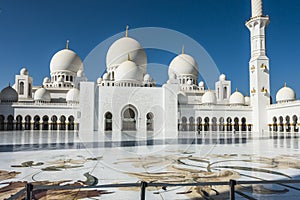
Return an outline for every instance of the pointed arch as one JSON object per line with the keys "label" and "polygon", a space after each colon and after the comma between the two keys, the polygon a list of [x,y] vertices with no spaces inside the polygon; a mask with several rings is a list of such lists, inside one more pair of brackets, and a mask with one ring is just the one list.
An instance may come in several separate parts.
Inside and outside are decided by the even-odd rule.
{"label": "pointed arch", "polygon": [[201,117],[197,117],[197,130],[198,132],[202,131],[202,118]]}
{"label": "pointed arch", "polygon": [[22,130],[23,129],[22,124],[22,116],[20,115],[19,114],[16,118],[16,130]]}
{"label": "pointed arch", "polygon": [[195,129],[195,125],[194,127],[195,122],[194,117],[190,117],[189,120],[189,131],[194,131]]}
{"label": "pointed arch", "polygon": [[56,115],[53,115],[51,118],[51,130],[57,130],[57,121],[58,119]]}
{"label": "pointed arch", "polygon": [[241,120],[242,124],[241,127],[241,131],[247,131],[246,119],[244,116]]}
{"label": "pointed arch", "polygon": [[209,131],[209,117],[205,117],[204,120],[204,131]]}
{"label": "pointed arch", "polygon": [[66,118],[63,114],[60,118],[59,130],[66,130]]}
{"label": "pointed arch", "polygon": [[25,130],[31,130],[31,116],[30,115],[26,115],[25,118]]}
{"label": "pointed arch", "polygon": [[229,117],[226,119],[227,125],[227,131],[232,131],[232,121],[231,117]]}
{"label": "pointed arch", "polygon": [[137,129],[137,123],[138,115],[137,110],[134,106],[130,105],[128,105],[124,107],[121,114],[122,124],[122,130],[125,131],[136,131]]}
{"label": "pointed arch", "polygon": [[74,130],[74,126],[75,128],[74,123],[75,119],[73,115],[70,115],[68,118],[68,130]]}
{"label": "pointed arch", "polygon": [[14,130],[14,121],[13,123],[14,119],[13,115],[9,115],[7,118],[7,130]]}
{"label": "pointed arch", "polygon": [[152,112],[148,112],[150,113],[147,113],[146,118],[146,123],[147,131],[153,131],[154,129],[154,119],[153,121],[154,117],[154,116]]}
{"label": "pointed arch", "polygon": [[181,131],[187,131],[187,119],[184,115],[182,118],[182,124]]}
{"label": "pointed arch", "polygon": [[34,118],[34,122],[33,129],[36,130],[40,130],[40,117],[37,115],[35,115]]}
{"label": "pointed arch", "polygon": [[274,115],[273,120],[273,131],[276,132],[278,131],[277,120],[277,119]]}
{"label": "pointed arch", "polygon": [[104,130],[107,131],[112,131],[112,117],[113,117],[111,112],[106,112],[104,116]]}

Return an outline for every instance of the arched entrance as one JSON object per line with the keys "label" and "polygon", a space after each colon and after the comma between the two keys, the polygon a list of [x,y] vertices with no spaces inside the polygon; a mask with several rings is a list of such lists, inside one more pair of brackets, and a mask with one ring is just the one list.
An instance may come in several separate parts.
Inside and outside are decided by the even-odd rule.
{"label": "arched entrance", "polygon": [[72,115],[68,117],[68,130],[74,130],[74,126],[75,128],[74,124],[74,120],[75,120],[73,116]]}
{"label": "arched entrance", "polygon": [[10,114],[7,118],[7,130],[13,130],[14,129],[13,124],[14,117],[11,115]]}
{"label": "arched entrance", "polygon": [[153,131],[154,129],[153,119],[154,117],[153,113],[149,112],[151,113],[147,113],[146,118],[146,123],[147,131]]}
{"label": "arched entrance", "polygon": [[25,117],[25,130],[31,130],[31,116],[27,115]]}
{"label": "arched entrance", "polygon": [[242,131],[246,131],[247,130],[246,119],[244,116],[241,120],[242,122],[241,129]]}
{"label": "arched entrance", "polygon": [[187,131],[187,118],[186,117],[182,117],[182,126],[181,130],[183,131]]}
{"label": "arched entrance", "polygon": [[104,130],[107,131],[112,131],[112,116],[111,112],[106,112],[104,116]]}
{"label": "arched entrance", "polygon": [[239,120],[236,116],[236,118],[234,118],[234,129],[235,131],[239,131]]}
{"label": "arched entrance", "polygon": [[53,115],[51,118],[51,130],[57,130],[57,121],[58,119],[56,115]]}
{"label": "arched entrance", "polygon": [[49,125],[48,122],[49,118],[46,114],[44,117],[43,115],[42,121],[43,119],[42,126],[42,130],[48,130],[49,129]]}
{"label": "arched entrance", "polygon": [[66,118],[63,114],[60,118],[60,125],[59,129],[62,130],[66,130],[66,124],[65,120],[66,122]]}
{"label": "arched entrance", "polygon": [[16,118],[16,130],[22,130],[22,116],[20,115],[19,114]]}
{"label": "arched entrance", "polygon": [[194,131],[195,129],[195,124],[194,126],[195,120],[194,122],[194,117],[190,117],[189,120],[189,131]]}
{"label": "arched entrance", "polygon": [[135,108],[131,106],[127,106],[123,109],[122,116],[122,130],[125,131],[136,131],[137,112]]}
{"label": "arched entrance", "polygon": [[34,125],[33,129],[36,130],[40,130],[40,118],[37,114],[34,118]]}
{"label": "arched entrance", "polygon": [[209,131],[209,119],[210,118],[206,117],[204,119],[204,131]]}

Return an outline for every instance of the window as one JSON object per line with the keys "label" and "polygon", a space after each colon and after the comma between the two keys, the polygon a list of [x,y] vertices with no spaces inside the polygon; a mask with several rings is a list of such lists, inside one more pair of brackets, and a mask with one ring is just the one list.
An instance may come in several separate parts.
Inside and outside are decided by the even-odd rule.
{"label": "window", "polygon": [[24,82],[20,82],[19,87],[19,94],[22,95],[24,94]]}

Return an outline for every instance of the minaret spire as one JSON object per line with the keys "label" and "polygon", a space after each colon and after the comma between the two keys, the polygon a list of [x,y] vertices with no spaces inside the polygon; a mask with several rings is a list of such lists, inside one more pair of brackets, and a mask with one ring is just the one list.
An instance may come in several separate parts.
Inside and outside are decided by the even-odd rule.
{"label": "minaret spire", "polygon": [[263,0],[251,0],[252,15],[250,19],[245,23],[250,32],[251,56],[249,63],[249,70],[250,94],[252,110],[252,115],[253,131],[261,134],[264,131],[268,131],[268,122],[266,117],[267,115],[267,108],[270,103],[270,77],[269,58],[267,57],[266,44],[266,29],[270,21],[268,16],[263,15]]}
{"label": "minaret spire", "polygon": [[67,40],[66,43],[66,49],[69,49],[69,40]]}
{"label": "minaret spire", "polygon": [[128,32],[129,26],[127,24],[126,28],[125,37],[128,37]]}
{"label": "minaret spire", "polygon": [[263,4],[262,0],[251,0],[252,10],[252,18],[254,17],[263,16]]}

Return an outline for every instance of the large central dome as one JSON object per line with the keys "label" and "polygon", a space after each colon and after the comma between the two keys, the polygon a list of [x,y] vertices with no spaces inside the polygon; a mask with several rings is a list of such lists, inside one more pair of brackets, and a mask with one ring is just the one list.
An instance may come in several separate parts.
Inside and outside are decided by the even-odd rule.
{"label": "large central dome", "polygon": [[132,61],[142,68],[144,73],[146,73],[147,57],[145,52],[140,43],[136,41],[136,40],[129,37],[123,37],[114,42],[110,47],[107,53],[106,58],[106,63],[107,67],[119,66],[122,63],[128,59],[128,55],[130,55],[131,61]]}
{"label": "large central dome", "polygon": [[51,72],[64,71],[70,71],[76,73],[79,69],[83,69],[83,65],[81,60],[79,56],[73,51],[68,49],[64,49],[59,51],[52,57],[50,64],[50,70]]}

